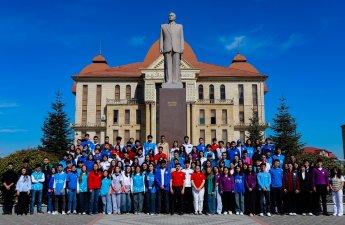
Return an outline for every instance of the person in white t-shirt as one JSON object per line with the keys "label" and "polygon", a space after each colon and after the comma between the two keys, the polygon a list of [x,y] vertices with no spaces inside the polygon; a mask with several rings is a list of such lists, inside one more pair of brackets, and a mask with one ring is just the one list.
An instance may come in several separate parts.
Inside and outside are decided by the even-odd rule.
{"label": "person in white t-shirt", "polygon": [[189,161],[185,161],[184,164],[184,169],[182,169],[182,172],[185,173],[185,184],[184,201],[184,205],[185,213],[189,214],[194,212],[193,207],[192,189],[191,180],[191,175],[193,174],[194,170],[190,169],[190,163]]}
{"label": "person in white t-shirt", "polygon": [[190,137],[186,136],[184,138],[185,143],[183,144],[182,144],[185,148],[185,150],[187,154],[187,155],[192,151],[193,145],[189,143],[189,138]]}
{"label": "person in white t-shirt", "polygon": [[333,208],[333,212],[334,210],[333,216],[343,216],[343,193],[344,181],[344,177],[341,173],[341,171],[338,167],[334,167],[331,171],[330,184],[330,189],[332,193],[332,197],[334,205]]}

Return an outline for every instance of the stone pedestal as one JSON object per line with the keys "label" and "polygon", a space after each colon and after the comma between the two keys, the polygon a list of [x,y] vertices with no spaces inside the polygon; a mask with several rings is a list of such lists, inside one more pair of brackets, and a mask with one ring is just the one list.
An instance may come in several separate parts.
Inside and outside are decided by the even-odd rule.
{"label": "stone pedestal", "polygon": [[158,119],[157,123],[158,133],[157,139],[159,139],[161,135],[165,135],[165,136],[170,148],[172,145],[174,140],[178,141],[180,146],[182,144],[187,131],[187,125],[186,96],[186,92],[184,88],[178,88],[174,89],[166,88],[159,88],[158,105]]}

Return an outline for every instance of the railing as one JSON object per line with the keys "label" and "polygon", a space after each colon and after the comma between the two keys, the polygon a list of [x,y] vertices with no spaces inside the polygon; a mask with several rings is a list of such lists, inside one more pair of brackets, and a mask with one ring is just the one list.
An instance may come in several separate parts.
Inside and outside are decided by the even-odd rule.
{"label": "railing", "polygon": [[[233,125],[235,126],[233,127],[238,128],[242,128],[249,127],[250,125],[250,123],[238,123]],[[266,122],[267,123],[259,123],[259,126],[262,127],[266,128],[270,127],[270,123]]]}
{"label": "railing", "polygon": [[98,123],[87,123],[75,124],[71,124],[71,127],[74,128],[104,128],[106,127],[106,123],[105,122],[102,122]]}
{"label": "railing", "polygon": [[234,100],[232,99],[198,99],[196,102],[196,103],[201,104],[234,104]]}
{"label": "railing", "polygon": [[135,99],[109,99],[107,98],[106,100],[107,104],[122,105],[131,105],[142,104],[143,102],[143,100]]}

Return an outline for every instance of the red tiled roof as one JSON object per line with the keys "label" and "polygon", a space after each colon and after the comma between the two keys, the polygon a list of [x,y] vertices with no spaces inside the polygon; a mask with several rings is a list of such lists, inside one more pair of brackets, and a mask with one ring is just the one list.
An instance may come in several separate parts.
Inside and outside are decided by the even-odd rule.
{"label": "red tiled roof", "polygon": [[314,147],[305,147],[307,148],[303,148],[302,151],[305,153],[319,154],[324,151],[324,152],[328,153],[328,158],[337,158],[332,152],[325,149],[322,149]]}
{"label": "red tiled roof", "polygon": [[140,77],[141,75],[140,69],[143,68],[143,62],[138,62],[136,63],[128,64],[110,68],[112,67],[110,67],[102,70],[98,70],[82,73],[84,74],[79,74],[83,76],[87,76],[108,77],[116,76],[135,77]]}

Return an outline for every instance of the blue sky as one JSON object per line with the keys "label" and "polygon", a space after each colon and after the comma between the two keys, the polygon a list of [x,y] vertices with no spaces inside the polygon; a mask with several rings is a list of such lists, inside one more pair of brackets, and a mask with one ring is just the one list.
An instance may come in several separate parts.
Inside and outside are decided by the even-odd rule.
{"label": "blue sky", "polygon": [[0,74],[1,78],[0,101],[0,157],[19,149],[37,146],[40,142],[42,123],[58,90],[62,92],[64,101],[68,104],[66,109],[73,123],[74,119],[74,96],[71,92],[72,82],[71,76],[80,72],[83,67],[90,63],[92,57],[98,54],[100,40],[102,44],[102,52],[111,66],[142,61],[151,44],[159,37],[159,25],[166,22],[169,11],[174,11],[177,15],[177,22],[183,24],[186,41],[191,45],[200,61],[228,66],[236,52],[236,42],[241,39],[241,53],[246,56],[248,61],[257,67],[260,72],[269,75],[267,82],[269,89],[266,99],[266,120],[271,123],[281,96],[285,97],[292,113],[297,119],[299,132],[303,134],[303,141],[308,146],[326,148],[342,158],[342,142],[340,125],[345,123],[344,85],[345,45],[345,21],[343,1],[324,1],[320,0],[308,1],[283,0],[211,1],[110,1],[14,1],[3,2],[0,11]]}

